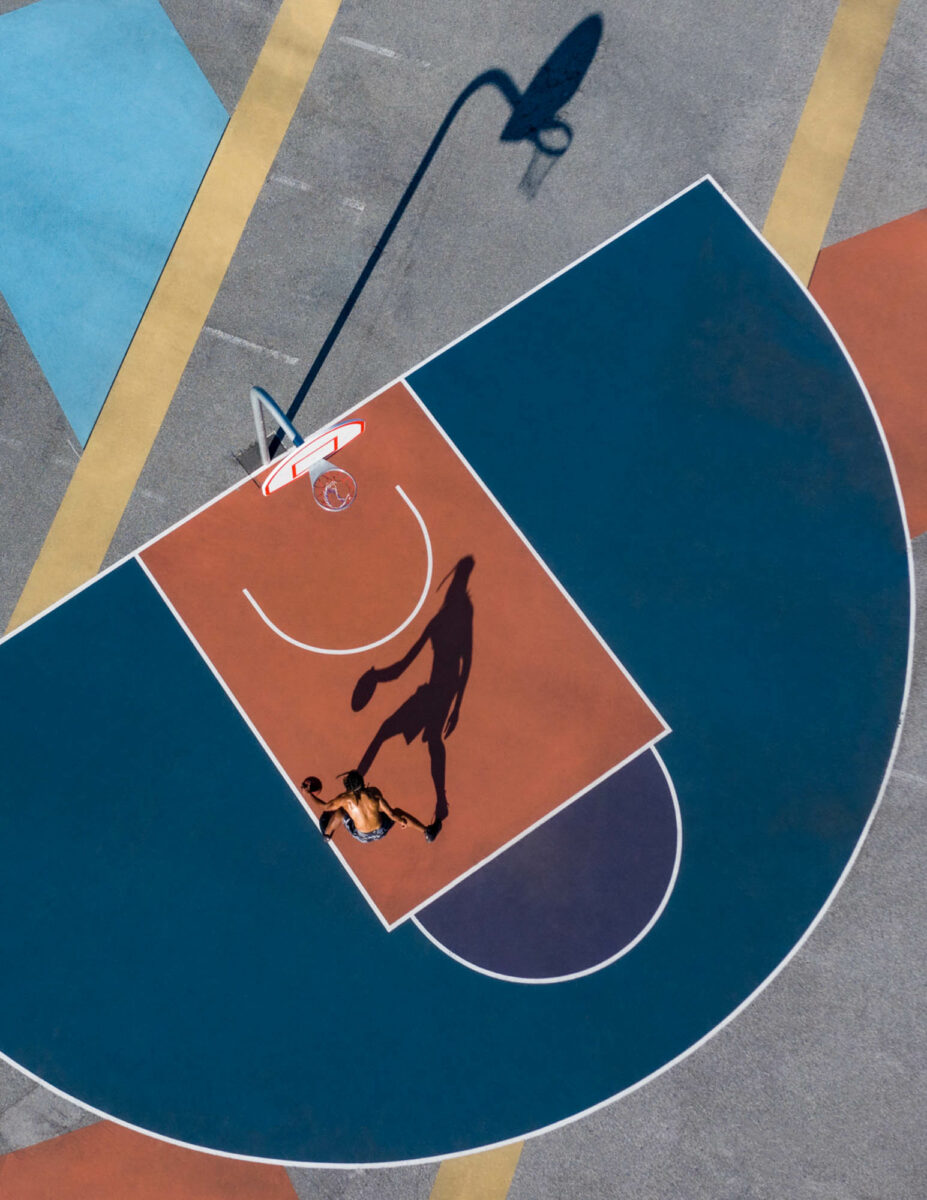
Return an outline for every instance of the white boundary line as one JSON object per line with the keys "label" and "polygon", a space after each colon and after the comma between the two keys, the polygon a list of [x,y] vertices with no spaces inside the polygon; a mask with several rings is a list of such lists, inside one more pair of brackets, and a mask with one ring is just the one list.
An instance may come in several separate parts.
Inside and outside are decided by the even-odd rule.
{"label": "white boundary line", "polygon": [[[659,733],[500,846],[391,922],[387,921],[366,892],[365,896],[388,931],[392,932],[418,912],[507,850],[646,750],[651,749],[671,731],[670,727],[604,639],[595,628],[510,516],[417,395],[407,380],[401,379],[388,385],[350,411],[356,411],[390,388],[401,385],[437,431],[539,566],[639,697],[664,728]],[[431,542],[423,519],[400,486],[396,484],[396,489],[412,510],[422,529],[428,556],[428,574],[424,590],[414,611],[394,633],[367,646],[338,650],[328,650],[299,642],[278,628],[266,615],[246,588],[243,594],[269,628],[281,638],[298,648],[319,653],[352,654],[372,649],[391,640],[403,631],[419,613],[430,588],[433,567]],[[349,871],[356,883],[358,878]]]}
{"label": "white boundary line", "polygon": [[629,942],[611,956],[587,968],[568,974],[545,978],[531,978],[502,974],[480,966],[460,956],[440,941],[422,925],[418,915],[412,918],[421,933],[439,949],[460,964],[470,969],[500,981],[532,985],[553,984],[572,981],[597,972],[611,965],[635,947],[650,931],[659,919],[666,907],[676,884],[681,860],[683,832],[680,806],[674,783],[664,762],[655,745],[650,749],[665,777],[674,811],[676,828],[676,845],[671,875],[662,899],[647,923]]}
{"label": "white boundary line", "polygon": [[671,731],[665,729],[657,736],[641,746],[555,807],[544,814],[534,822],[450,881],[393,922],[387,927],[391,931],[442,896],[506,851],[631,762],[641,754],[654,748],[658,742]]}
{"label": "white boundary line", "polygon": [[102,578],[126,563],[137,558],[147,549],[197,517],[207,509],[218,503],[237,490],[245,483],[253,483],[254,477],[267,468],[262,467],[242,480],[237,481],[209,500],[200,505],[188,514],[174,522],[162,531],[148,539],[133,551],[123,556],[107,567],[100,570],[95,576],[76,587],[59,599],[12,630],[0,636],[0,646],[20,634],[35,623],[72,599]]}
{"label": "white boundary line", "polygon": [[[211,660],[151,571],[137,553],[134,557],[160,597],[220,685],[222,689],[275,768],[318,829],[319,821],[295,783],[291,780],[268,744]],[[334,844],[329,842],[329,848],[335,852],[347,873],[386,929],[390,928],[362,884]]]}
{"label": "white boundary line", "polygon": [[[219,1157],[290,1167],[340,1170],[381,1168],[436,1163],[518,1143],[560,1129],[598,1111],[635,1092],[683,1061],[730,1024],[772,983],[804,946],[834,901],[856,861],[880,807],[897,753],[910,691],[912,669],[916,603],[912,550],[905,509],[895,466],[880,420],[864,382],[828,318],[807,288],[711,176],[707,174],[569,265],[573,266],[633,228],[702,183],[710,183],[791,276],[826,325],[854,373],[876,423],[891,470],[907,543],[910,608],[908,656],[905,684],[896,733],[881,786],[871,812],[854,849],[828,897],[799,940],[774,969],[730,1014],[685,1050],[658,1069],[623,1090],[579,1112],[542,1127],[494,1143],[426,1157],[370,1163],[340,1162],[324,1163],[301,1160],[286,1160],[222,1151],[175,1139],[115,1117],[82,1101],[57,1088],[0,1052],[2,1059],[55,1094],[100,1117],[171,1144]],[[98,575],[106,574],[251,479],[235,484],[174,525]],[[44,615],[40,613],[0,640],[0,645]],[[92,579],[43,612],[49,612],[91,584]],[[402,375],[367,398],[373,398],[403,379]],[[362,406],[364,400],[342,413],[338,420]],[[519,301],[515,301],[494,315],[499,315]],[[463,339],[457,338],[446,349]],[[565,272],[567,266],[550,280]]]}
{"label": "white boundary line", "polygon": [[[496,501],[499,510],[624,675],[664,726],[661,732],[503,844],[393,921],[388,921],[333,842],[329,844],[387,932],[391,932],[411,918],[419,911],[498,856],[645,751],[652,748],[670,732],[669,728],[604,641],[597,633],[508,516]],[[183,630],[205,662],[275,767],[318,828],[318,819],[295,784],[290,778],[241,704],[141,557],[141,550],[133,555]],[[417,608],[397,633],[407,626],[417,615],[430,589],[433,566],[430,540],[423,520],[400,487],[396,487],[419,521],[424,534],[428,556],[428,578]],[[272,630],[287,641],[294,641],[271,624],[245,588],[243,593]],[[494,500],[481,480],[471,471],[479,486]],[[422,401],[406,386],[411,396],[420,406]],[[355,651],[330,651],[327,653],[351,653]],[[295,642],[304,649],[314,649]],[[448,438],[450,446],[459,454]]]}
{"label": "white boundary line", "polygon": [[[652,748],[671,730],[643,692],[505,511],[469,465],[408,384],[401,378],[392,382],[349,410],[353,412],[401,382],[430,419],[543,569],[583,622],[665,728],[662,732],[546,814],[537,821],[391,923],[387,921],[352,869],[333,843],[329,844],[384,928],[390,933],[417,912],[521,839],[644,751]],[[1,639],[0,646],[92,585],[97,580],[133,559],[139,564],[213,674],[288,786],[318,828],[318,820],[204,650],[141,557],[145,550],[165,538],[209,508],[251,481],[267,468],[262,466],[245,479],[236,482],[221,493],[143,544],[134,552],[125,556]],[[348,414],[344,412],[330,423],[336,424]],[[426,542],[430,556],[431,547],[426,531]],[[255,602],[247,596],[256,609]]]}
{"label": "white boundary line", "polygon": [[[422,360],[412,368],[382,386],[319,427],[316,433],[326,431],[418,370],[542,288],[615,240],[621,237],[704,182],[710,182],[721,192],[712,177],[706,174],[583,254],[500,309]],[[23,631],[35,622],[75,596],[111,570],[138,555],[238,489],[255,480],[267,467],[262,464],[253,471],[144,542],[133,551],[115,562],[0,638],[0,645]]]}
{"label": "white boundary line", "polygon": [[469,473],[553,584],[600,646],[634,689],[640,698],[665,729],[663,734],[671,732],[671,728],[608,644],[550,568],[521,529],[472,466],[407,381],[403,380],[403,385]]}
{"label": "white boundary line", "polygon": [[433,575],[433,551],[428,529],[419,511],[409,498],[401,486],[395,484],[395,489],[414,515],[422,532],[426,551],[426,576],[424,586],[417,603],[405,620],[391,633],[366,645],[342,649],[318,647],[300,641],[285,633],[268,617],[246,587],[242,593],[254,608],[267,627],[283,640],[298,648],[314,653],[326,655],[351,655],[369,651],[383,645],[399,636],[415,619],[421,610],[429,593]]}

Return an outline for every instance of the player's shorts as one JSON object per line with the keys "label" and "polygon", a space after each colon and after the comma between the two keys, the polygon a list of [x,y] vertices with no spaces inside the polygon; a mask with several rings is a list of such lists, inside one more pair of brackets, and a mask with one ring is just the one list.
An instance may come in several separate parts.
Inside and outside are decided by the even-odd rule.
{"label": "player's shorts", "polygon": [[381,824],[379,828],[369,832],[359,832],[348,814],[343,814],[343,823],[354,838],[360,842],[371,842],[379,840],[385,836],[394,825],[393,820],[385,815],[381,815]]}

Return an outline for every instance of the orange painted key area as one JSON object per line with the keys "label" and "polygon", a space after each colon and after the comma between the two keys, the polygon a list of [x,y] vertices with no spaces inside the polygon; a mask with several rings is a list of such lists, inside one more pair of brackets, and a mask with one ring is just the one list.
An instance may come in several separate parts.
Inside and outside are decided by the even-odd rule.
{"label": "orange painted key area", "polygon": [[[382,743],[366,774],[391,803],[430,823],[438,802],[436,757],[446,756],[447,819],[437,840],[429,845],[419,831],[397,828],[374,844],[357,844],[343,828],[334,840],[364,891],[391,925],[666,731],[661,719],[595,636],[404,385],[398,383],[357,410],[367,423],[366,433],[336,457],[357,479],[357,500],[345,513],[325,513],[314,503],[308,478],[265,498],[256,483],[248,481],[142,552],[144,561],[294,785],[312,773],[323,780],[326,799],[341,789],[336,775],[360,764],[381,728],[397,732]],[[434,567],[426,601],[415,620],[397,637],[365,653],[330,654],[299,648],[272,631],[242,592],[247,588],[277,629],[302,643],[333,650],[366,645],[396,630],[414,609],[426,579],[427,555],[422,529],[396,484],[421,514],[433,549]],[[351,698],[364,671],[393,667],[393,678],[381,679],[365,706],[354,712]],[[462,692],[456,729],[448,726],[457,690]]]}
{"label": "orange painted key area", "polygon": [[927,531],[927,404],[923,401],[927,379],[927,338],[923,335],[927,310],[927,208],[822,250],[809,286],[836,329],[857,366],[876,407],[894,458],[912,538]]}
{"label": "orange painted key area", "polygon": [[0,1195],[9,1200],[222,1200],[295,1200],[296,1194],[284,1168],[208,1155],[151,1138],[105,1120],[90,1126],[0,1157]]}

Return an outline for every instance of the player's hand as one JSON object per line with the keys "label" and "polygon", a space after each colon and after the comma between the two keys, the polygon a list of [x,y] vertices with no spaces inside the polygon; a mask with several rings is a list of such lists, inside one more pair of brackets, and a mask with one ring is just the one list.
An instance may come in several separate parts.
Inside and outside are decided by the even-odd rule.
{"label": "player's hand", "polygon": [[400,816],[398,819],[401,826],[406,827],[408,826],[408,818],[405,816]]}

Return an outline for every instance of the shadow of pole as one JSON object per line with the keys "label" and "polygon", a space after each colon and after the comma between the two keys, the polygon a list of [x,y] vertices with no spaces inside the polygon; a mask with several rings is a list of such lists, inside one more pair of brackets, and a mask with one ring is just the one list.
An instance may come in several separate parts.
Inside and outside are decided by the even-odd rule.
{"label": "shadow of pole", "polygon": [[[555,49],[522,93],[507,72],[493,68],[479,75],[464,88],[449,109],[315,358],[286,415],[291,422],[297,414],[450,128],[462,108],[473,95],[484,87],[493,87],[509,102],[512,112],[499,138],[504,142],[529,142],[539,154],[551,159],[563,156],[572,141],[572,130],[557,114],[579,88],[598,48],[603,28],[602,18],[596,13],[581,21]],[[279,430],[269,447],[271,455],[280,446]]]}

